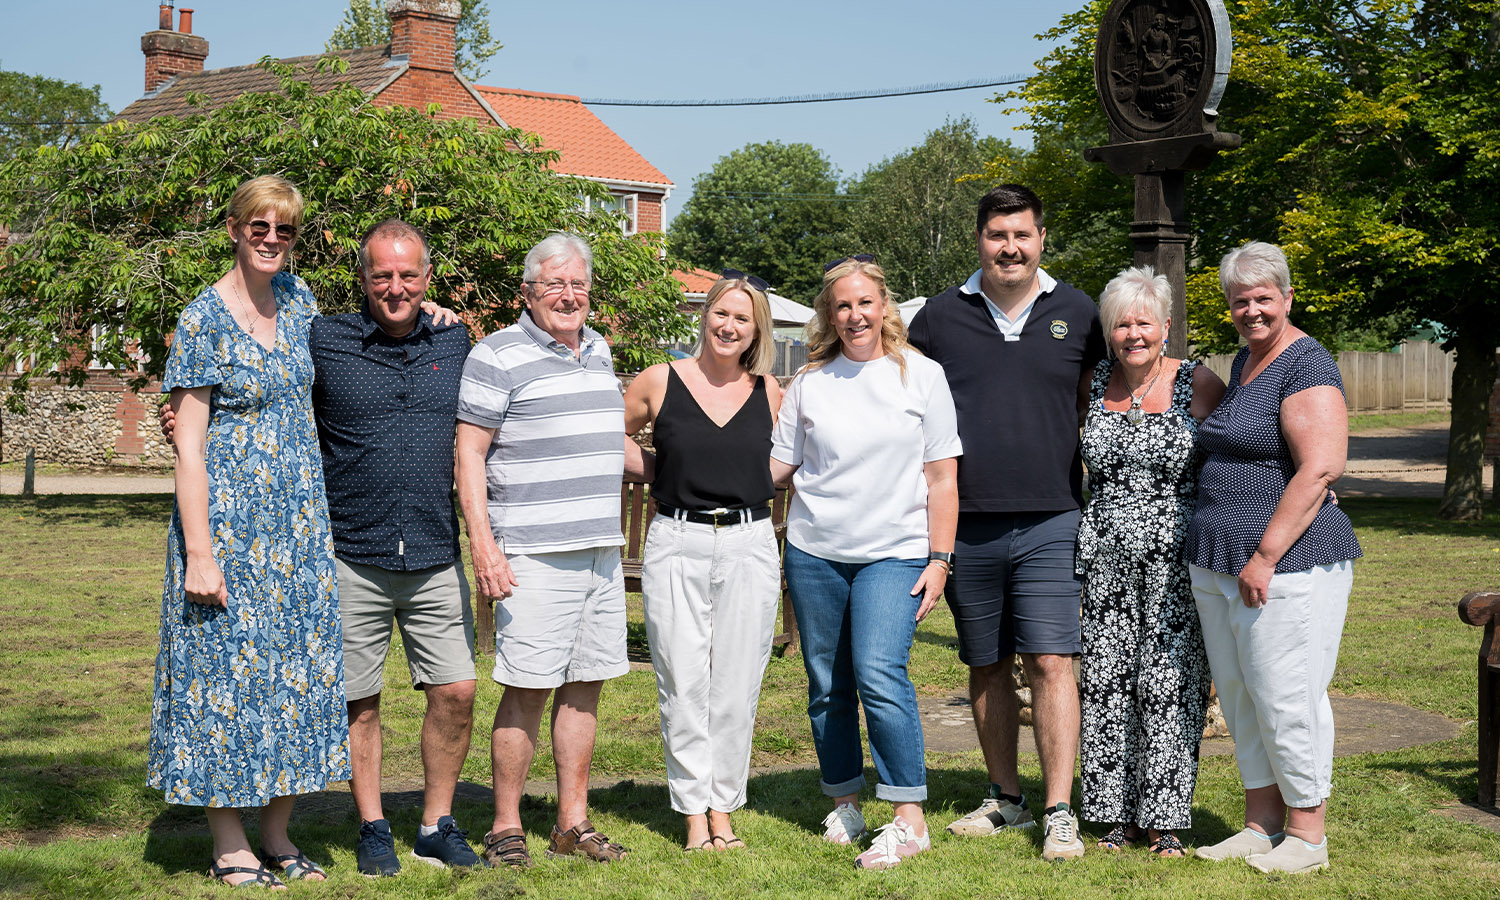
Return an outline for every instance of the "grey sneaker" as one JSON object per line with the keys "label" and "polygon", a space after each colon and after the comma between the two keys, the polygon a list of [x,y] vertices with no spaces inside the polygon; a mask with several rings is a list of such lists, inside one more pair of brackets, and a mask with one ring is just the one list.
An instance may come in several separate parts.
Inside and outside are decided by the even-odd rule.
{"label": "grey sneaker", "polygon": [[994,798],[986,798],[978,808],[948,825],[946,830],[952,834],[962,836],[987,836],[996,834],[1008,829],[1027,829],[1035,826],[1035,820],[1024,799],[1018,804]]}
{"label": "grey sneaker", "polygon": [[861,811],[849,803],[837,805],[834,809],[823,821],[825,827],[824,840],[834,844],[847,845],[862,838],[867,831],[866,823]]}
{"label": "grey sneaker", "polygon": [[425,836],[419,835],[414,844],[411,856],[436,867],[483,867],[488,866],[473,850],[466,840],[466,833],[458,828],[453,816],[442,816],[437,821],[435,833]]}
{"label": "grey sneaker", "polygon": [[1042,856],[1044,860],[1053,861],[1079,858],[1084,854],[1085,846],[1079,836],[1079,828],[1077,819],[1067,803],[1059,803],[1049,811],[1043,813],[1044,835]]}
{"label": "grey sneaker", "polygon": [[1199,858],[1214,861],[1255,857],[1268,853],[1283,841],[1283,833],[1268,837],[1247,827],[1230,837],[1213,845],[1197,848],[1193,854]]}
{"label": "grey sneaker", "polygon": [[1247,861],[1248,865],[1264,873],[1277,873],[1300,874],[1325,869],[1329,867],[1326,837],[1320,845],[1313,847],[1300,839],[1290,838],[1284,840],[1270,851],[1250,857]]}

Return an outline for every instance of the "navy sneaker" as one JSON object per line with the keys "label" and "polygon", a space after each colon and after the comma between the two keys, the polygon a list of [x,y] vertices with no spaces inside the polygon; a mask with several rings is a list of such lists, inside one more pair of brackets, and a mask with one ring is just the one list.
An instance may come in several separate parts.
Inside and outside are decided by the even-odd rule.
{"label": "navy sneaker", "polygon": [[360,837],[357,847],[357,865],[360,873],[372,877],[394,876],[399,873],[401,867],[395,850],[394,841],[389,823],[386,819],[362,822],[360,828]]}
{"label": "navy sneaker", "polygon": [[412,856],[435,867],[482,867],[487,865],[472,849],[466,840],[466,833],[458,828],[452,816],[439,817],[436,832],[424,836],[419,834],[413,846]]}

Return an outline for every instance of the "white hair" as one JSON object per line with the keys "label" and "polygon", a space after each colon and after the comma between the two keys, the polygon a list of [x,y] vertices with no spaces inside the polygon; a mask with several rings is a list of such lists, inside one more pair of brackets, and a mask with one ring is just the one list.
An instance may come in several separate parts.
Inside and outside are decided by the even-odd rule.
{"label": "white hair", "polygon": [[1251,241],[1227,253],[1220,262],[1219,271],[1221,286],[1226,298],[1235,287],[1273,286],[1284,296],[1291,290],[1289,267],[1284,253],[1278,246],[1264,242]]}
{"label": "white hair", "polygon": [[1150,265],[1123,270],[1107,284],[1099,299],[1100,321],[1106,333],[1110,331],[1132,312],[1143,312],[1153,317],[1164,329],[1171,315],[1172,293],[1170,282],[1165,275],[1156,273]]}
{"label": "white hair", "polygon": [[592,252],[587,242],[581,237],[575,234],[563,232],[554,232],[535,245],[528,253],[524,260],[523,280],[528,282],[535,281],[543,264],[554,259],[581,260],[584,264],[586,281],[592,281]]}

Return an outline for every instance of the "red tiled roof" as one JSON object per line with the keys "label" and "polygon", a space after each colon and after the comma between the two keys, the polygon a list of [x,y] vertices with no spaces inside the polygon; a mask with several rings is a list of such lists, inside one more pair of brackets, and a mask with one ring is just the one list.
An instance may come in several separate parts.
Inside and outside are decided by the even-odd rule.
{"label": "red tiled roof", "polygon": [[699,268],[695,268],[689,271],[675,270],[671,273],[673,278],[683,285],[685,293],[694,294],[705,294],[719,278],[718,274]]}
{"label": "red tiled roof", "polygon": [[560,157],[553,167],[561,173],[594,178],[649,183],[670,187],[672,182],[605,124],[575,96],[481,86],[475,85],[476,89],[507,125],[537,134],[542,138],[544,147],[559,151]]}
{"label": "red tiled roof", "polygon": [[[139,122],[161,115],[183,116],[207,112],[227,104],[245,93],[278,91],[279,76],[255,64],[178,75],[154,94],[138,99],[117,114],[116,119]],[[320,93],[347,82],[366,93],[375,93],[407,69],[405,58],[391,59],[389,44],[282,59],[281,63],[295,67]],[[341,73],[333,70],[317,71],[317,62],[325,56],[340,57],[348,62],[347,71]],[[207,103],[200,107],[187,103],[188,93],[201,93],[207,97]]]}

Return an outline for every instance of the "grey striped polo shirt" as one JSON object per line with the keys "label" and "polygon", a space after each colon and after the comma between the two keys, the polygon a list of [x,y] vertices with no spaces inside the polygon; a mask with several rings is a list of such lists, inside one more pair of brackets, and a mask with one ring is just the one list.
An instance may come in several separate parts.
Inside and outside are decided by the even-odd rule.
{"label": "grey striped polo shirt", "polygon": [[489,516],[493,533],[503,552],[532,554],[621,545],[619,500],[624,461],[624,409],[621,385],[614,372],[608,347],[601,334],[584,327],[579,358],[541,329],[525,311],[518,322],[486,337],[471,350],[464,368],[457,410],[458,420],[496,430],[486,461]]}

